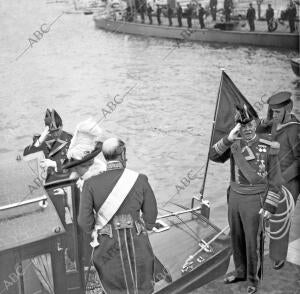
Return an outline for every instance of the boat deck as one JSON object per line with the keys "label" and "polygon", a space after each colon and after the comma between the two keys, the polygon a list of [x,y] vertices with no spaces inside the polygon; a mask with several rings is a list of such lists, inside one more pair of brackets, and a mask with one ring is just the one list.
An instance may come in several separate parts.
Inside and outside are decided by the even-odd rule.
{"label": "boat deck", "polygon": [[[272,268],[272,263],[270,260],[268,253],[268,243],[265,247],[265,254],[264,277],[261,283],[260,288],[257,293],[260,294],[264,293],[267,294],[300,294],[300,200],[298,199],[295,209],[294,216],[290,233],[290,240],[288,252],[287,261],[284,267],[277,271]],[[214,293],[231,294],[246,293],[246,289],[247,285],[246,282],[228,285],[224,285],[222,277],[196,290],[191,292],[191,294],[210,294]],[[224,218],[223,213],[217,213],[228,209],[226,204],[218,207],[214,213],[217,217],[210,220],[217,224],[224,224]],[[232,260],[228,269],[228,273],[234,271],[234,266]]]}

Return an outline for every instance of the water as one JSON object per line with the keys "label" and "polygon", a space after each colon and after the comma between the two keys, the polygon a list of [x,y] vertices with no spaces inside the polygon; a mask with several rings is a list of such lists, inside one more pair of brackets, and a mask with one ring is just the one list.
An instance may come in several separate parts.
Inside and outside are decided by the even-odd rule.
{"label": "water", "polygon": [[[293,92],[295,97],[296,113],[300,112],[299,93],[296,88],[294,75],[290,67],[289,58],[297,56],[292,52],[253,48],[184,43],[178,48],[175,41],[108,33],[94,28],[92,16],[65,14],[61,16],[63,6],[59,4],[51,4],[38,0],[10,0],[0,4],[0,19],[2,28],[0,34],[0,86],[0,164],[2,173],[14,173],[8,166],[31,140],[33,134],[42,132],[43,126],[43,119],[46,108],[55,108],[63,118],[65,130],[73,132],[77,123],[90,116],[100,120],[104,109],[109,110],[105,105],[116,97],[123,97],[127,91],[124,101],[100,124],[105,130],[123,139],[128,145],[128,166],[147,175],[160,205],[176,194],[176,185],[184,186],[180,181],[191,170],[195,172],[203,166],[206,159],[214,109],[221,75],[221,68],[225,68],[227,73],[250,102],[254,103],[264,94],[268,95],[277,90],[288,90]],[[215,208],[224,204],[229,172],[227,165],[211,164],[209,169],[206,193]],[[174,197],[174,201],[189,205],[191,195],[199,190],[202,180],[198,178],[194,180]],[[40,29],[41,25],[53,22],[57,20],[38,42],[34,43],[23,55],[18,57],[30,44],[27,38],[34,38],[33,33]]]}

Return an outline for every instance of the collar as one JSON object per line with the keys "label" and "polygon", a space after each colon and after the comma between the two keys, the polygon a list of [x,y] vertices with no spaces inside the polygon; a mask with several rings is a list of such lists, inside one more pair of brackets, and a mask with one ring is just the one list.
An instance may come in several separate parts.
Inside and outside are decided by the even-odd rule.
{"label": "collar", "polygon": [[110,170],[120,169],[124,169],[124,168],[121,162],[119,161],[110,161],[108,162],[107,163],[107,171]]}
{"label": "collar", "polygon": [[244,144],[245,145],[250,146],[254,143],[258,141],[258,137],[256,133],[255,136],[250,140],[249,141],[243,140]]}

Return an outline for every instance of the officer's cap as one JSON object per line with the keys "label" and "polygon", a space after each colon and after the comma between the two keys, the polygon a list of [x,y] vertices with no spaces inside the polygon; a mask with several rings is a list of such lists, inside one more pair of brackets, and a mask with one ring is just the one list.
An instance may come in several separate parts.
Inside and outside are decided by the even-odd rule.
{"label": "officer's cap", "polygon": [[268,99],[268,103],[269,105],[272,109],[276,109],[281,108],[287,105],[292,101],[291,98],[292,93],[285,91],[281,92],[280,92],[273,95]]}

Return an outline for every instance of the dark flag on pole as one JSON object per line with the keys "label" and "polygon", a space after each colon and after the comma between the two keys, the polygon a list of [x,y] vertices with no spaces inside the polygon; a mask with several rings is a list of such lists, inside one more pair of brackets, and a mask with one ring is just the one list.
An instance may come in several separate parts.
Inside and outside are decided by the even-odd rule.
{"label": "dark flag on pole", "polygon": [[210,147],[218,141],[223,137],[230,132],[230,131],[235,125],[234,119],[236,111],[236,105],[240,106],[247,109],[251,116],[258,118],[258,116],[255,110],[224,71],[222,71],[222,75],[219,90],[216,108],[214,118],[214,126],[212,134],[211,142]]}

